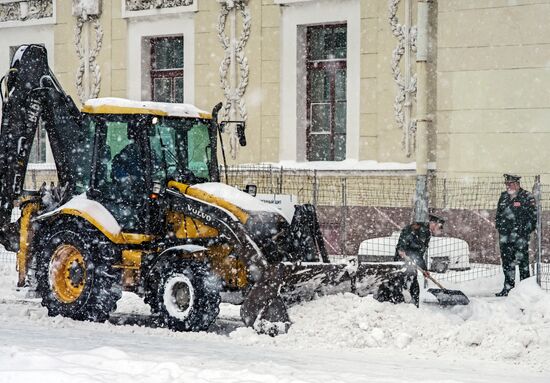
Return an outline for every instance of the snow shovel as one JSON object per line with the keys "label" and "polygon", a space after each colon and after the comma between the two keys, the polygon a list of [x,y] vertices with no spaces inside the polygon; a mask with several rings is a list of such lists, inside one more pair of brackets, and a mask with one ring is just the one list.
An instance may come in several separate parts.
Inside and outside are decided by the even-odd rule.
{"label": "snow shovel", "polygon": [[[468,305],[470,301],[468,297],[461,291],[457,290],[449,290],[445,288],[436,280],[430,275],[425,277],[427,278],[437,285],[440,289],[431,288],[426,291],[434,295],[437,299],[440,305],[445,306],[464,305]],[[416,266],[419,270],[423,271],[420,267]]]}
{"label": "snow shovel", "polygon": [[[441,306],[468,305],[470,301],[468,297],[461,291],[457,290],[448,290],[430,275],[425,276],[439,287],[439,289],[430,288],[427,291],[436,297],[438,301]],[[409,261],[414,264],[418,271],[422,272],[424,275],[425,271],[407,256],[405,256],[404,259]]]}

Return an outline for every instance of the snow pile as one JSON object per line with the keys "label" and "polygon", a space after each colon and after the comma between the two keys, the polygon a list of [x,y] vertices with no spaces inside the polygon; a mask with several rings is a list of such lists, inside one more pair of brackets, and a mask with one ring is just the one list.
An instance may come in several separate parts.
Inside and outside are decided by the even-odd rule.
{"label": "snow pile", "polygon": [[[84,351],[29,351],[13,346],[3,352],[10,359],[10,365],[5,371],[0,373],[0,382],[40,382],[44,383],[85,382],[171,383],[175,382],[216,383],[239,382],[244,381],[253,383],[274,382],[299,382],[293,378],[285,379],[283,373],[283,379],[274,379],[269,368],[262,372],[250,372],[244,363],[240,369],[237,365],[229,369],[221,363],[214,368],[214,363],[210,362],[211,366],[205,366],[205,362],[193,357],[176,358],[171,355],[162,355],[146,356],[146,359],[134,352],[126,352],[114,347],[101,347]],[[29,366],[29,360],[32,360],[32,366]]]}
{"label": "snow pile", "polygon": [[[99,381],[115,381],[123,376],[135,382],[156,382],[169,381],[170,377],[177,376],[180,369],[176,363],[157,363],[137,361],[126,353],[111,347],[102,347],[83,352],[61,352],[25,351],[13,345],[8,351],[10,359],[10,365],[8,370],[2,374],[2,380],[16,382],[22,381],[59,382],[74,381],[78,382]],[[33,361],[32,369],[35,373],[30,373],[28,364],[29,360]],[[91,365],[95,368],[90,370]],[[85,360],[85,365],[81,362]]]}
{"label": "snow pile", "polygon": [[[0,262],[0,302],[3,300],[11,300],[20,297],[15,290],[14,286],[16,286],[17,280],[17,273],[15,267],[15,263],[6,263]],[[0,244],[0,249],[5,250]],[[2,314],[2,310],[0,307],[0,315]]]}
{"label": "snow pile", "polygon": [[433,305],[424,305],[418,309],[412,305],[394,305],[390,303],[381,303],[369,297],[361,298],[352,294],[329,296],[290,309],[290,316],[294,323],[288,334],[271,339],[258,338],[250,329],[240,328],[231,334],[232,338],[244,343],[266,342],[285,347],[340,349],[402,349],[413,355],[423,358],[469,359],[503,361],[529,365],[538,370],[550,370],[548,355],[550,348],[550,295],[542,291],[536,284],[534,278],[530,278],[517,286],[506,299],[472,298],[470,305],[445,308]]}

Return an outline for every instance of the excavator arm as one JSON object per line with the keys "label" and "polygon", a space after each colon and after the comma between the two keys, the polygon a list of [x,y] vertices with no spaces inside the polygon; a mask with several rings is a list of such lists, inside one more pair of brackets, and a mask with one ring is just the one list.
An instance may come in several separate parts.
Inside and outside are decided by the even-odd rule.
{"label": "excavator arm", "polygon": [[82,119],[81,114],[74,102],[62,89],[48,65],[46,49],[42,46],[33,44],[20,46],[14,56],[8,74],[0,80],[0,89],[2,104],[2,116],[0,132],[0,203],[0,243],[9,250],[17,251],[19,238],[17,224],[10,224],[11,212],[15,203],[23,194],[23,187],[33,141],[40,121],[42,121],[47,132],[58,173],[59,184],[67,188],[67,196],[77,192],[77,187],[88,174],[86,160],[90,155],[83,156],[84,151],[89,151],[91,147],[85,148],[90,141],[89,132],[82,128]]}

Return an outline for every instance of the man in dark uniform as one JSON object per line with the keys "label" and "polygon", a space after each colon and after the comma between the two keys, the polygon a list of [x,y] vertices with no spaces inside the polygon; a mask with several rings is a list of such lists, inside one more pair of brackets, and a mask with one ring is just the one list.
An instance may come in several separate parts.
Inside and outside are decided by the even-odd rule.
{"label": "man in dark uniform", "polygon": [[419,303],[419,286],[416,265],[421,268],[425,277],[429,276],[425,259],[425,255],[428,248],[430,239],[432,235],[439,235],[443,227],[444,219],[432,214],[429,217],[429,222],[424,222],[414,223],[407,226],[402,230],[396,248],[395,261],[406,260],[407,270],[405,274],[405,284],[408,288],[413,303],[418,307]]}
{"label": "man in dark uniform", "polygon": [[504,286],[501,292],[497,293],[496,296],[507,296],[509,291],[515,286],[515,267],[519,264],[520,276],[520,280],[530,277],[529,264],[529,239],[530,235],[535,229],[537,220],[536,213],[536,205],[534,197],[527,191],[520,187],[520,177],[508,174],[504,174],[506,189],[501,195],[498,202],[496,216],[496,228],[499,233],[499,241],[504,279]]}

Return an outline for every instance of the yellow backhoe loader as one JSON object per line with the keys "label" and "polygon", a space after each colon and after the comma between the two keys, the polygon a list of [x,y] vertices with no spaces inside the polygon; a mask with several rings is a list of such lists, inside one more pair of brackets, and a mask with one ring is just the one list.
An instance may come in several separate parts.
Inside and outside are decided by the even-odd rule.
{"label": "yellow backhoe loader", "polygon": [[[197,331],[206,330],[218,315],[222,291],[239,292],[243,297],[241,316],[245,324],[271,334],[287,330],[290,322],[285,306],[331,288],[351,290],[357,270],[345,265],[328,263],[314,208],[308,205],[298,206],[291,222],[275,209],[244,192],[220,182],[217,154],[220,131],[217,116],[221,103],[210,114],[190,105],[135,101],[112,98],[91,99],[80,110],[63,90],[48,66],[46,50],[41,45],[22,45],[16,52],[9,72],[0,82],[2,98],[2,121],[0,137],[0,242],[9,250],[16,251],[20,286],[34,284],[49,315],[60,315],[80,320],[105,321],[114,310],[123,290],[133,291],[143,297],[161,323],[174,330]],[[40,120],[48,135],[57,170],[59,185],[32,192],[22,190],[30,149]],[[10,214],[15,203],[23,213],[17,222],[10,224]],[[239,129],[244,144],[244,124]]]}

